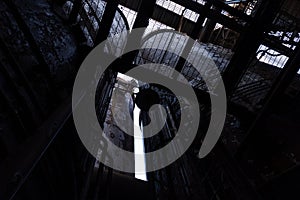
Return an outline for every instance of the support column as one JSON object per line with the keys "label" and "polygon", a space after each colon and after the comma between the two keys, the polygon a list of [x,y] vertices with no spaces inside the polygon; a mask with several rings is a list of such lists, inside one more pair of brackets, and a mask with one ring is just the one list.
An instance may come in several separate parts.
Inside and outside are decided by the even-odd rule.
{"label": "support column", "polygon": [[[217,23],[214,19],[208,19],[207,22],[203,28],[201,32],[200,38],[199,39],[200,41],[205,43],[209,42],[210,37]],[[212,5],[212,4],[211,2],[208,6],[210,7],[208,8],[209,10]],[[221,9],[217,9],[218,10],[221,14]]]}
{"label": "support column", "polygon": [[255,56],[256,52],[260,45],[263,39],[265,28],[272,23],[281,6],[282,0],[275,0],[273,1],[269,0],[263,2],[256,15],[253,20],[252,24],[248,28],[247,30],[240,38],[236,52],[231,60],[231,61],[225,72],[223,77],[227,92],[227,96],[231,96],[244,73],[247,69],[248,64],[251,57]]}
{"label": "support column", "polygon": [[217,22],[211,19],[208,19],[207,23],[206,24],[203,29],[202,34],[201,32],[200,38],[199,40],[204,43],[208,43],[210,40],[211,35],[217,23],[215,23]]}
{"label": "support column", "polygon": [[82,0],[74,0],[73,7],[70,14],[69,18],[69,22],[72,24],[73,24],[77,22],[77,18],[81,7],[82,5]]}
{"label": "support column", "polygon": [[197,39],[199,39],[201,31],[203,30],[203,27],[202,27],[208,13],[209,12],[212,5],[212,1],[208,1],[204,6],[204,9],[202,13],[200,13],[200,15],[192,32],[191,37],[196,40]]}
{"label": "support column", "polygon": [[120,0],[109,0],[106,5],[104,13],[100,25],[99,23],[99,28],[95,41],[95,45],[96,45],[106,40],[109,35],[110,30],[119,4]]}
{"label": "support column", "polygon": [[138,12],[135,22],[133,26],[133,29],[138,28],[146,27],[145,28],[149,25],[149,20],[152,16],[154,11],[155,3],[156,5],[156,0],[142,0],[141,5]]}

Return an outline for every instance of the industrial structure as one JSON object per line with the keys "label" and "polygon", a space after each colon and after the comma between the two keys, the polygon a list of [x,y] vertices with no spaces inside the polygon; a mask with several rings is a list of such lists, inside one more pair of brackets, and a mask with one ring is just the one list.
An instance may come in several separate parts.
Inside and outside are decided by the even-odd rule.
{"label": "industrial structure", "polygon": [[[0,110],[0,200],[33,200],[58,200],[62,199],[81,200],[137,199],[204,200],[273,200],[300,199],[300,138],[299,134],[300,126],[300,0],[25,0],[2,0],[0,6]],[[157,135],[145,139],[141,145],[145,152],[152,152],[168,144],[175,136],[181,121],[181,110],[191,108],[193,104],[182,97],[184,108],[180,107],[178,98],[167,88],[161,85],[145,83],[125,75],[128,70],[143,64],[162,64],[170,66],[182,74],[196,93],[200,107],[201,118],[196,138],[185,154],[172,164],[160,170],[145,173],[141,178],[135,174],[121,172],[106,166],[88,152],[78,136],[72,117],[72,97],[73,85],[78,71],[84,59],[97,45],[114,35],[126,31],[130,32],[137,28],[145,28],[144,34],[135,39],[145,48],[118,58],[104,74],[98,84],[95,107],[99,123],[113,144],[127,151],[135,152],[137,141],[118,127],[116,121],[131,118],[138,119],[138,125],[145,126],[154,119],[163,121],[161,113],[149,113],[152,104],[162,104],[167,114],[165,126]],[[227,115],[221,138],[207,157],[199,159],[198,154],[210,121],[211,112],[210,91],[214,86],[207,86],[198,71],[208,72],[210,65],[215,65],[221,74],[225,85],[227,100]],[[127,45],[121,38],[108,44],[103,52],[112,58]],[[183,59],[182,52],[186,52],[195,62],[194,66]],[[169,71],[159,72],[154,66],[151,70],[167,77],[173,76]],[[215,72],[209,71],[212,81],[216,76]],[[133,130],[134,123],[128,123],[128,130]],[[159,50],[158,46],[163,46],[170,51]],[[188,36],[196,41],[190,44]],[[188,121],[193,122],[193,115]],[[108,146],[103,143],[103,150]],[[113,110],[119,111],[115,116]]]}

